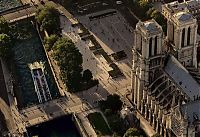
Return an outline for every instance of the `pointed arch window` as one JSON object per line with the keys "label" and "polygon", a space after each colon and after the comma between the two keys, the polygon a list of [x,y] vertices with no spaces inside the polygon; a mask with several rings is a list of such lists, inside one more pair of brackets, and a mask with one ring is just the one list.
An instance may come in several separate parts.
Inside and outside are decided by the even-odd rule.
{"label": "pointed arch window", "polygon": [[187,46],[191,45],[190,44],[190,38],[191,28],[189,26],[188,30],[187,39]]}
{"label": "pointed arch window", "polygon": [[152,38],[150,38],[149,45],[149,57],[153,56],[152,55]]}
{"label": "pointed arch window", "polygon": [[174,25],[172,23],[172,40],[174,44]]}
{"label": "pointed arch window", "polygon": [[157,41],[158,39],[156,35],[155,40],[155,44],[154,51],[154,55],[157,55]]}
{"label": "pointed arch window", "polygon": [[140,53],[142,54],[143,43],[143,39],[141,35],[141,39],[139,40],[141,40]]}
{"label": "pointed arch window", "polygon": [[181,47],[184,47],[185,33],[185,27],[182,31],[182,38],[181,43]]}

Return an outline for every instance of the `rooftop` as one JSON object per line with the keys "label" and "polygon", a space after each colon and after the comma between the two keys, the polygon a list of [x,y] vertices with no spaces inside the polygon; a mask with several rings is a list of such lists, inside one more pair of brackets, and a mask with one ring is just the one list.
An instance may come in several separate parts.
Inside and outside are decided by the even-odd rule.
{"label": "rooftop", "polygon": [[179,21],[182,22],[190,21],[194,19],[193,15],[191,13],[183,11],[182,11],[180,12],[179,12],[173,15],[174,18]]}
{"label": "rooftop", "polygon": [[143,22],[139,21],[138,25],[137,23],[137,27],[138,27],[142,30],[140,31],[144,31],[144,32],[149,34],[153,34],[157,33],[155,34],[162,32],[162,29],[160,25],[153,19],[151,20],[150,20]]}
{"label": "rooftop", "polygon": [[168,61],[164,69],[167,74],[171,77],[176,84],[180,86],[185,93],[186,94],[193,100],[194,96],[200,96],[200,86],[197,82],[182,65],[174,56],[169,56]]}
{"label": "rooftop", "polygon": [[193,122],[195,119],[199,119],[200,117],[200,109],[196,109],[199,108],[200,104],[200,100],[197,101],[188,103],[181,106],[181,111],[183,115],[187,117],[189,122]]}

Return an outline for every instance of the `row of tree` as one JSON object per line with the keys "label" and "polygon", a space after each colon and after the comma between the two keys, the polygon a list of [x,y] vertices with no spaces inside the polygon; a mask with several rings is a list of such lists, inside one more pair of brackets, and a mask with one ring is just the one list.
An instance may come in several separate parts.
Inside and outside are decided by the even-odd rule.
{"label": "row of tree", "polygon": [[[37,9],[36,16],[36,21],[39,23],[41,31],[42,30],[46,30],[51,34],[59,34],[60,32],[60,23],[59,12],[54,8],[49,6],[45,6],[45,7],[38,10]],[[18,38],[13,35],[16,33],[15,31],[13,32],[13,30],[15,29],[13,24],[12,28],[11,28],[6,20],[2,17],[0,17],[0,57],[4,58],[8,58],[10,55],[11,51],[11,47],[13,44],[13,38],[15,39]],[[12,31],[13,33],[12,35]]]}
{"label": "row of tree", "polygon": [[87,70],[83,71],[82,65],[83,61],[82,55],[79,51],[77,47],[75,45],[70,39],[62,37],[60,37],[60,21],[59,14],[58,10],[54,8],[49,6],[45,6],[37,11],[36,14],[36,20],[40,26],[40,30],[42,31],[46,30],[50,35],[49,37],[44,39],[45,47],[47,51],[53,51],[53,57],[57,62],[60,68],[61,78],[66,85],[69,91],[73,92],[86,89],[96,84],[98,84],[98,81],[94,80],[91,71],[87,69]]}
{"label": "row of tree", "polygon": [[68,88],[70,92],[71,91],[73,92],[78,91],[84,89],[83,86],[89,84],[93,83],[93,77],[91,71],[87,69],[84,72],[82,66],[83,60],[82,55],[79,51],[77,47],[75,45],[70,39],[63,37],[58,37],[58,36],[54,34],[52,35],[44,40],[47,51],[53,50],[53,58],[57,61],[58,65],[60,68],[61,78]]}
{"label": "row of tree", "polygon": [[35,17],[37,22],[39,23],[41,31],[45,30],[50,34],[59,34],[60,32],[60,21],[59,14],[58,10],[53,7],[49,6],[43,6],[45,7],[41,8],[36,11],[36,15]]}
{"label": "row of tree", "polygon": [[11,48],[12,44],[11,38],[9,33],[10,31],[9,32],[10,28],[8,22],[2,17],[0,17],[0,57],[4,58],[8,58],[10,55]]}

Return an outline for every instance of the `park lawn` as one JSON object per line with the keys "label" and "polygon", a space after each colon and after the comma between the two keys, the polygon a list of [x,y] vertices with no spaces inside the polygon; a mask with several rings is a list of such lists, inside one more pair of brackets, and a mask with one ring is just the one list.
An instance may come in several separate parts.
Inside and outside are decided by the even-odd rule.
{"label": "park lawn", "polygon": [[102,113],[96,112],[94,113],[92,113],[87,116],[90,122],[94,128],[94,129],[97,134],[106,135],[112,135],[112,132],[109,128],[107,124],[101,114]]}

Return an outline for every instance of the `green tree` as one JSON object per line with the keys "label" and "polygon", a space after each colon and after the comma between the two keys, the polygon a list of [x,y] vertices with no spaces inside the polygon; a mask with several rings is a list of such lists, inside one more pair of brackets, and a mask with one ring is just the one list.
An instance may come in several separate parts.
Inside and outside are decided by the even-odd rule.
{"label": "green tree", "polygon": [[120,96],[116,94],[114,94],[112,95],[107,96],[107,100],[103,101],[100,101],[99,103],[101,110],[105,111],[107,109],[113,110],[111,111],[115,113],[121,110],[122,108],[123,102],[120,100]]}
{"label": "green tree", "polygon": [[152,14],[156,9],[153,7],[151,8],[147,11],[147,15],[150,17],[152,17]]}
{"label": "green tree", "polygon": [[9,30],[10,30],[8,22],[2,17],[0,17],[0,33],[8,34]]}
{"label": "green tree", "polygon": [[80,89],[82,77],[82,61],[83,63],[82,55],[72,41],[66,38],[59,38],[54,44],[52,50],[53,48],[53,55],[55,59],[57,61],[61,71],[61,77],[71,92],[72,91],[76,91]]}
{"label": "green tree", "polygon": [[44,6],[46,7],[39,9],[36,13],[36,17],[35,15],[37,22],[41,25],[40,29],[41,27],[41,30],[47,30],[50,34],[55,33],[61,32],[60,31],[60,21],[59,14],[58,10],[50,6]]}
{"label": "green tree", "polygon": [[10,37],[6,34],[0,34],[0,57],[3,57],[4,58],[9,56],[11,48],[11,41]]}
{"label": "green tree", "polygon": [[167,24],[166,20],[162,14],[157,10],[153,7],[151,8],[147,11],[147,13],[148,17],[152,18],[156,21],[161,25],[164,32],[166,35],[167,28]]}
{"label": "green tree", "polygon": [[146,12],[150,7],[150,6],[146,0],[140,0],[139,3],[139,4]]}
{"label": "green tree", "polygon": [[83,80],[87,82],[91,81],[93,77],[92,74],[92,72],[88,69],[86,69],[83,73]]}
{"label": "green tree", "polygon": [[129,128],[126,132],[123,137],[134,137],[139,136],[137,137],[142,136],[143,136],[140,130],[139,130],[135,128]]}
{"label": "green tree", "polygon": [[113,112],[116,112],[121,110],[122,108],[123,103],[120,99],[120,96],[116,94],[112,94],[114,95],[109,95],[107,98],[107,104]]}
{"label": "green tree", "polygon": [[119,115],[117,114],[115,115],[109,116],[108,120],[109,118],[109,124],[111,128],[113,131],[118,133],[121,132],[123,127],[122,128],[123,122]]}
{"label": "green tree", "polygon": [[48,50],[46,51],[50,51],[52,48],[54,44],[58,39],[59,37],[55,34],[50,35],[49,37],[45,37],[44,41],[46,49]]}

